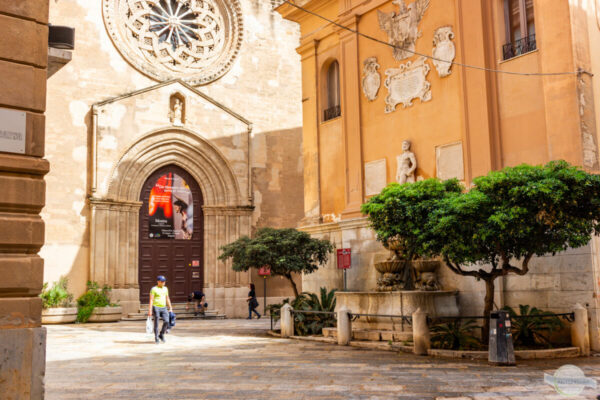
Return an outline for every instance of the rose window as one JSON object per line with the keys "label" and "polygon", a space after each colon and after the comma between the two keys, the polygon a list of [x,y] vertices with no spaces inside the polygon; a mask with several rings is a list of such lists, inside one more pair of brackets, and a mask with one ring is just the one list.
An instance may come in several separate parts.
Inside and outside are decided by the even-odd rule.
{"label": "rose window", "polygon": [[219,78],[229,69],[239,49],[241,41],[241,17],[238,0],[104,0],[104,13],[106,26],[113,40],[124,57],[143,72],[158,80],[181,78],[193,84],[204,84]]}

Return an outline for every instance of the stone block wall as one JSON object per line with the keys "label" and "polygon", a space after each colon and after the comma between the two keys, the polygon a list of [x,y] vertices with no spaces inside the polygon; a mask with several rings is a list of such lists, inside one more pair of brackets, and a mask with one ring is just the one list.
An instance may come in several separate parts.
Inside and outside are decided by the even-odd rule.
{"label": "stone block wall", "polygon": [[48,0],[23,0],[18,2],[0,1],[0,108],[26,114],[26,138],[24,154],[10,154],[0,149],[0,273],[2,277],[0,284],[0,397],[8,399],[43,399],[43,382],[45,367],[45,330],[41,327],[41,301],[38,295],[42,287],[43,261],[37,254],[44,242],[44,223],[39,214],[45,203],[45,190],[44,175],[49,171],[49,163],[44,158],[45,117],[48,22]]}

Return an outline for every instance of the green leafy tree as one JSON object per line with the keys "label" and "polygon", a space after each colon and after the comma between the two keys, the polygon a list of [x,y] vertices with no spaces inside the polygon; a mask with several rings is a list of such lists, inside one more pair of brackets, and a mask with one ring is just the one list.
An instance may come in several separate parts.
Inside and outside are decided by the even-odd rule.
{"label": "green leafy tree", "polygon": [[219,259],[223,261],[231,258],[233,271],[247,271],[252,268],[259,268],[265,266],[269,267],[273,276],[282,276],[288,279],[294,291],[294,295],[298,297],[299,293],[293,278],[293,273],[303,273],[308,274],[317,270],[319,266],[327,262],[329,255],[333,252],[334,246],[327,240],[311,238],[307,233],[292,229],[260,228],[253,238],[244,236],[235,241],[222,247]]}
{"label": "green leafy tree", "polygon": [[[382,242],[383,246],[394,253],[396,258],[407,263],[429,253],[430,236],[431,232],[425,229],[430,216],[434,211],[441,199],[459,194],[463,189],[457,180],[440,181],[435,179],[429,179],[410,184],[402,184],[393,183],[384,188],[381,193],[373,197],[361,207],[361,211],[368,216],[371,226],[375,231],[378,241]],[[412,288],[410,284],[407,289]]]}
{"label": "green leafy tree", "polygon": [[[492,172],[487,175],[474,179],[472,189],[466,193],[442,199],[429,219],[426,229],[429,233],[428,252],[441,255],[450,269],[459,275],[470,276],[485,282],[484,316],[488,317],[493,307],[494,283],[496,278],[510,274],[525,275],[529,269],[529,263],[532,257],[555,253],[587,244],[593,234],[597,234],[600,221],[600,176],[590,174],[563,161],[555,161],[543,166],[522,165]],[[489,318],[484,318],[483,340],[487,342],[489,329]]]}

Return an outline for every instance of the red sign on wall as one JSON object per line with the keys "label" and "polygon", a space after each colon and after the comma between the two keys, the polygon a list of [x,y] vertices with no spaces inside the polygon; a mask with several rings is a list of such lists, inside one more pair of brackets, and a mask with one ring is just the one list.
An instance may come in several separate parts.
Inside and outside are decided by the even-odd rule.
{"label": "red sign on wall", "polygon": [[338,269],[349,269],[351,266],[351,249],[349,248],[346,248],[342,249],[337,249],[337,265]]}
{"label": "red sign on wall", "polygon": [[259,268],[258,273],[261,276],[269,276],[271,275],[271,271],[269,266],[264,266]]}

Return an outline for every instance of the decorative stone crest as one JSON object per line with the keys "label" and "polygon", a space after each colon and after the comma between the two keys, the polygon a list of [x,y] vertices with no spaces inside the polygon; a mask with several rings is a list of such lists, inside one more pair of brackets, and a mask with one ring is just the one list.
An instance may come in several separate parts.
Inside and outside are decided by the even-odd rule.
{"label": "decorative stone crest", "polygon": [[376,57],[370,57],[365,59],[363,64],[364,64],[362,85],[363,91],[366,97],[369,101],[373,101],[376,99],[378,91],[380,87],[381,81],[380,75],[377,70],[381,67],[377,62]]}
{"label": "decorative stone crest", "polygon": [[[452,41],[454,34],[451,26],[444,26],[437,29],[434,34],[433,43],[434,46],[432,54],[434,58],[433,63],[440,77],[444,77],[450,75],[452,66],[451,62],[454,60],[456,53],[454,44]],[[448,60],[446,61],[438,61],[440,60]]]}
{"label": "decorative stone crest", "polygon": [[425,62],[426,57],[421,57],[414,62],[408,62],[405,64],[401,64],[399,68],[392,68],[385,71],[387,77],[383,85],[388,89],[388,95],[385,100],[386,104],[385,112],[388,113],[395,111],[397,104],[402,103],[404,108],[413,105],[412,100],[418,98],[423,102],[431,100],[430,82],[425,79],[431,67]]}
{"label": "decorative stone crest", "polygon": [[180,78],[193,85],[206,84],[219,78],[229,70],[239,50],[241,44],[243,27],[239,0],[103,0],[103,11],[106,28],[113,42],[125,59],[141,72],[159,81]]}
{"label": "decorative stone crest", "polygon": [[416,40],[422,35],[418,29],[418,25],[429,5],[430,0],[416,0],[407,6],[404,0],[394,0],[393,4],[398,5],[400,9],[398,14],[395,12],[389,13],[385,13],[378,10],[378,18],[381,29],[387,33],[389,43],[395,46],[393,53],[395,59],[400,61],[406,59],[414,54]]}
{"label": "decorative stone crest", "polygon": [[415,171],[417,167],[416,157],[411,150],[410,152],[411,142],[405,139],[402,143],[402,147],[403,153],[397,157],[397,169],[396,178],[397,182],[401,184],[408,183],[415,183]]}

